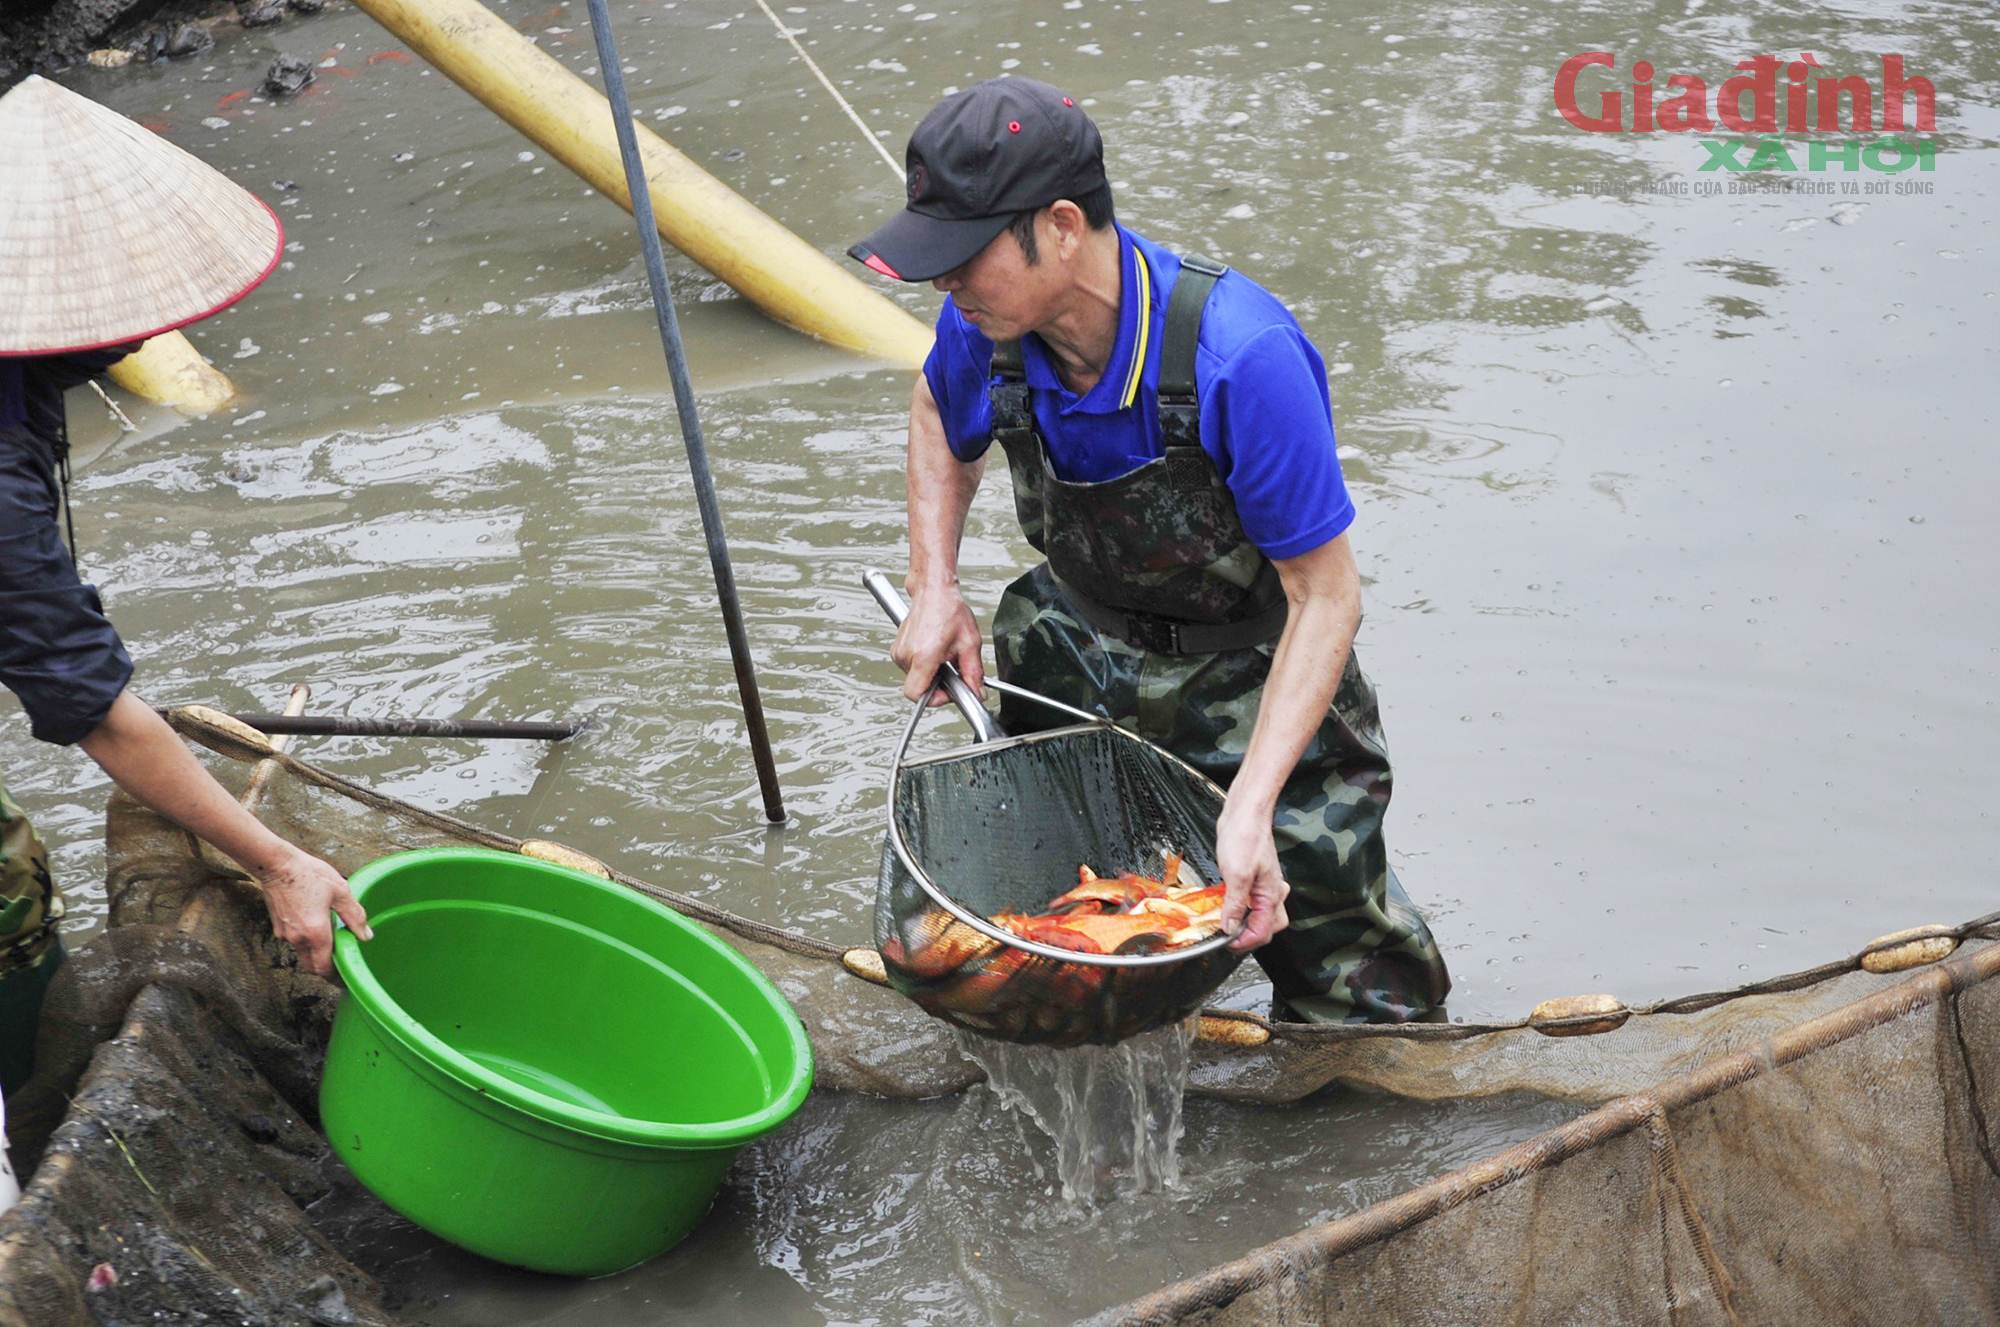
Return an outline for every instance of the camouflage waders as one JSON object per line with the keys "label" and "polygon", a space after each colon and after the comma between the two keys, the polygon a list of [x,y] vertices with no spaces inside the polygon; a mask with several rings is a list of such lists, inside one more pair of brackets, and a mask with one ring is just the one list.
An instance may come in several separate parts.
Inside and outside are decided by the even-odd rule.
{"label": "camouflage waders", "polygon": [[11,1092],[25,1082],[33,1068],[35,1040],[43,997],[64,956],[55,923],[64,915],[63,901],[53,882],[42,843],[25,815],[0,785],[0,1091]]}
{"label": "camouflage waders", "polygon": [[[1286,604],[1276,570],[1245,536],[1230,495],[1199,442],[1193,352],[1207,295],[1224,269],[1199,258],[1187,258],[1168,305],[1158,401],[1165,455],[1109,482],[1076,485],[1057,478],[1035,426],[1017,343],[995,346],[992,433],[1007,454],[1020,521],[1031,544],[1049,559],[1010,585],[995,615],[993,633],[1000,677],[1116,721],[1181,758],[1227,789],[1242,765],[1284,620]],[[1300,758],[1280,796],[1273,830],[1289,895],[1290,927],[1255,954],[1293,1014],[1312,1021],[1409,1021],[1440,1006],[1450,979],[1430,932],[1389,868],[1381,830],[1392,778],[1372,687],[1351,652],[1332,708]],[[1002,724],[1014,733],[1048,725],[1047,713],[1003,701]]]}

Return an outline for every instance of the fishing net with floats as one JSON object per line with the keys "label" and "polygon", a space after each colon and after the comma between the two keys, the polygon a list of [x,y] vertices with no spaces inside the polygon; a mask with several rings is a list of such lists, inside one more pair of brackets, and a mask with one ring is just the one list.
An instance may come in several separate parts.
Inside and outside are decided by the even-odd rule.
{"label": "fishing net with floats", "polygon": [[[1556,1001],[1515,1022],[1388,1026],[1293,1025],[1218,1007],[1200,1011],[1189,1090],[1197,1095],[1282,1104],[1336,1083],[1431,1101],[1525,1091],[1603,1109],[1467,1169],[1108,1313],[1109,1323],[1333,1324],[1493,1321],[1662,1324],[1816,1324],[2000,1319],[2000,1139],[2000,992],[1996,916],[1897,937],[1807,971],[1635,1008],[1606,997]],[[338,989],[299,971],[238,874],[163,821],[117,798],[107,825],[108,931],[76,949],[49,994],[35,1079],[9,1102],[10,1137],[26,1196],[0,1220],[0,1327],[74,1327],[117,1321],[392,1323],[337,1217],[369,1201],[326,1202],[350,1183],[317,1127],[317,1081]],[[277,832],[348,871],[395,850],[462,843],[548,856],[600,871],[706,924],[757,964],[786,994],[809,1028],[820,1088],[914,1099],[962,1090],[981,1076],[945,1026],[890,988],[876,950],[758,923],[569,854],[428,811],[292,757],[206,714],[181,711],[174,726],[221,757],[219,778],[261,792],[255,812]]]}
{"label": "fishing net with floats", "polygon": [[1229,977],[1242,957],[1219,932],[1168,948],[1170,925],[1148,932],[1142,916],[1122,942],[1063,939],[1077,933],[1046,927],[1047,943],[1025,937],[994,919],[1043,915],[1053,899],[1077,885],[1083,865],[1106,878],[1157,875],[1169,859],[1182,864],[1176,884],[1219,882],[1213,830],[1224,799],[1221,789],[1187,765],[1122,728],[1011,686],[1013,693],[1085,721],[1027,736],[1005,737],[941,755],[912,759],[908,749],[926,709],[920,702],[892,764],[888,831],[878,883],[874,940],[891,984],[937,1018],[1004,1041],[1062,1047],[1115,1042],[1189,1017]]}
{"label": "fishing net with floats", "polygon": [[2000,980],[2000,949],[1989,926],[1950,958],[1731,1054],[1722,1054],[1541,1135],[1355,1214],[1315,1226],[1088,1320],[1091,1327],[1410,1327],[1463,1323],[1617,1324],[1621,1327],[1825,1327],[2000,1322]]}

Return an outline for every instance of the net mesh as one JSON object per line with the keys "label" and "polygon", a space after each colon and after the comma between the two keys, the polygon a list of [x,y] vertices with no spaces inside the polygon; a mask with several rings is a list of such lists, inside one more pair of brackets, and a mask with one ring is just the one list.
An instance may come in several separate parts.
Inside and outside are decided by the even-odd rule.
{"label": "net mesh", "polygon": [[339,1231],[321,1231],[307,1212],[316,1201],[340,1188],[369,1211],[317,1127],[316,1084],[338,992],[303,971],[270,936],[260,899],[237,876],[201,859],[186,835],[120,797],[113,801],[108,828],[109,930],[75,952],[52,987],[44,1014],[34,1079],[8,1101],[11,1151],[29,1180],[21,1204],[0,1218],[0,1323],[36,1327],[114,1322],[389,1323],[375,1283],[338,1252]]}
{"label": "net mesh", "polygon": [[[1127,733],[1099,725],[1056,730],[898,766],[892,814],[911,857],[954,902],[980,916],[1043,914],[1055,897],[1077,884],[1080,865],[1109,878],[1130,872],[1157,877],[1168,854],[1177,854],[1199,880],[1218,881],[1213,834],[1221,794],[1197,773]],[[927,1012],[956,1025],[1006,1041],[1062,1047],[1110,1043],[1187,1018],[1234,970],[1242,955],[1220,948],[1160,966],[1112,967],[1057,960],[1001,943],[956,919],[923,890],[891,845],[885,844],[877,894],[875,941],[892,984]],[[1141,935],[1128,948],[1158,947],[1158,937]]]}
{"label": "net mesh", "polygon": [[1094,1327],[1203,1323],[1205,1327],[1353,1327],[1498,1321],[1674,1327],[1996,1321],[2000,1316],[2000,1166],[1990,1125],[2000,1101],[2000,945],[1981,944],[1913,978],[1619,1101],[1526,1143],[1346,1219],[1319,1226],[1092,1319]]}
{"label": "net mesh", "polygon": [[[2000,1317],[2000,1170],[1988,1125],[2000,1107],[2000,950],[1992,916],[1745,987],[1645,1006],[1479,1025],[1330,1026],[1277,1023],[1246,1012],[1202,1010],[1189,1090],[1252,1102],[1292,1102],[1334,1082],[1431,1101],[1524,1091],[1604,1109],[1473,1167],[1109,1313],[1104,1322],[1298,1324],[1388,1322],[1854,1323]],[[0,1222],[0,1327],[121,1321],[388,1323],[376,1285],[341,1255],[349,1230],[322,1225],[334,1209],[362,1224],[394,1221],[363,1194],[320,1200],[351,1185],[315,1126],[318,1075],[338,991],[298,969],[240,875],[151,814],[115,798],[108,823],[109,930],[75,951],[49,993],[35,1079],[9,1102],[10,1139],[27,1194]],[[980,1077],[947,1028],[890,988],[874,951],[765,925],[613,871],[611,876],[712,927],[774,980],[808,1024],[821,1088],[919,1098],[962,1090]],[[269,750],[184,712],[175,726],[219,754],[225,784],[265,786],[256,812],[279,833],[350,871],[390,851],[455,843],[521,851],[522,842],[391,798],[286,755],[250,764]],[[1865,972],[1952,949],[1955,955],[1915,971]],[[100,1264],[119,1278],[91,1289]]]}

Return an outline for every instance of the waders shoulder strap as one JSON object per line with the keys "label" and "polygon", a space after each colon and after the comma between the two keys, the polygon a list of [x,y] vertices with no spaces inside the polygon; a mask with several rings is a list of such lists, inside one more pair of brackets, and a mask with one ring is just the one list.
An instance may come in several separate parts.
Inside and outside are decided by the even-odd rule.
{"label": "waders shoulder strap", "polygon": [[1019,447],[1023,457],[1036,455],[1030,389],[1026,381],[1021,348],[1018,339],[995,343],[991,368],[992,380],[989,385],[992,437],[1011,457]]}
{"label": "waders shoulder strap", "polygon": [[1193,402],[1196,395],[1195,365],[1199,331],[1207,300],[1215,285],[1228,270],[1227,266],[1200,255],[1185,255],[1166,311],[1158,394],[1164,400]]}
{"label": "waders shoulder strap", "polygon": [[1213,467],[1200,444],[1196,376],[1196,357],[1201,323],[1208,297],[1228,267],[1203,256],[1191,254],[1182,258],[1180,271],[1166,310],[1161,354],[1158,399],[1163,448],[1170,483],[1175,492],[1191,493],[1206,490],[1213,476]]}

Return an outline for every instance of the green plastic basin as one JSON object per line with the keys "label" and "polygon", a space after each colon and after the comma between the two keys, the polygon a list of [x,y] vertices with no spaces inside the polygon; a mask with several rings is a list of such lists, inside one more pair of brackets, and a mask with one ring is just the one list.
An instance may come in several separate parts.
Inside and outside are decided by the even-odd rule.
{"label": "green plastic basin", "polygon": [[334,1024],[321,1091],[322,1124],[336,1152],[368,1189],[417,1225],[486,1257],[545,1272],[592,1277],[629,1268],[670,1248],[700,1221],[738,1150],[790,1118],[810,1090],[813,1063],[802,1025],[782,996],[740,955],[694,922],[620,885],[528,858],[480,849],[434,849],[386,857],[356,872],[351,883],[376,936],[365,945],[343,930],[336,937],[335,960],[349,991]]}

